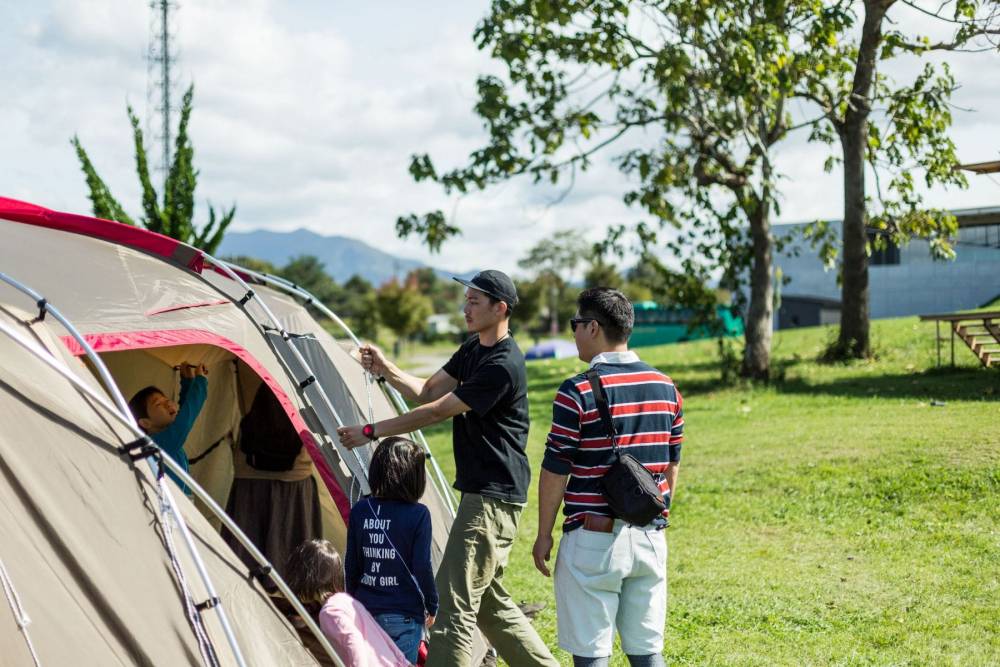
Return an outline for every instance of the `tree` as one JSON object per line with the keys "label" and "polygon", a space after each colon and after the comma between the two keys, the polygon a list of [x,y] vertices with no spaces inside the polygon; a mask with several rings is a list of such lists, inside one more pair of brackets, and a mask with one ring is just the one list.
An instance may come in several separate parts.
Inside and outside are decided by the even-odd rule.
{"label": "tree", "polygon": [[[743,371],[749,377],[768,378],[773,305],[771,216],[777,211],[777,189],[772,157],[773,147],[795,129],[785,105],[806,72],[823,66],[813,43],[828,38],[829,11],[816,0],[755,0],[706,3],[701,0],[682,0],[639,7],[625,0],[560,2],[495,0],[489,15],[476,27],[475,40],[506,66],[509,83],[492,76],[479,77],[476,109],[490,135],[486,146],[470,153],[468,165],[440,174],[428,155],[414,155],[409,169],[416,180],[434,179],[449,192],[464,193],[521,175],[554,184],[590,166],[593,156],[612,143],[626,148],[615,158],[620,170],[639,181],[623,200],[648,212],[655,224],[636,224],[634,232],[648,255],[664,228],[673,230],[665,245],[678,258],[684,282],[707,284],[720,272],[724,286],[734,292],[748,280],[750,289]],[[455,229],[439,212],[401,217],[396,226],[401,235],[416,233],[439,240]]]}
{"label": "tree", "polygon": [[[915,187],[914,171],[922,170],[925,184],[964,187],[967,181],[959,170],[954,144],[947,135],[951,123],[950,96],[956,85],[947,63],[938,68],[929,62],[910,83],[898,83],[879,70],[881,65],[901,55],[919,56],[935,51],[962,51],[979,39],[1000,36],[1000,5],[994,1],[948,0],[926,7],[916,0],[864,0],[860,26],[854,3],[845,1],[835,3],[834,38],[816,46],[826,51],[822,59],[829,66],[809,73],[800,96],[819,105],[823,121],[814,128],[813,139],[840,144],[844,184],[841,276],[842,298],[839,337],[827,355],[833,358],[866,357],[870,355],[868,268],[868,252],[889,242],[901,245],[914,236],[929,239],[934,256],[953,257],[949,239],[957,230],[955,218],[943,210],[926,210]],[[908,10],[916,17],[932,18],[937,28],[950,31],[951,36],[939,42],[903,29],[898,15],[890,18],[892,8]],[[871,212],[865,180],[867,172],[875,176],[880,207]],[[889,175],[889,181],[883,189],[880,178]]]}
{"label": "tree", "polygon": [[462,285],[456,281],[449,279],[445,280],[441,279],[433,268],[427,267],[421,267],[410,271],[405,279],[404,284],[415,283],[417,290],[430,298],[434,313],[442,313],[453,314],[458,312],[461,306],[463,291]]}
{"label": "tree", "polygon": [[525,257],[518,261],[518,266],[533,273],[535,282],[547,297],[546,301],[549,320],[549,333],[556,336],[560,329],[560,303],[564,301],[566,289],[570,275],[586,257],[589,248],[578,231],[572,230],[564,230],[555,233],[552,238],[544,238],[530,249]]}
{"label": "tree", "polygon": [[358,275],[354,275],[345,282],[343,286],[342,296],[343,300],[335,311],[340,316],[347,320],[357,336],[373,340],[378,336],[378,308],[376,290],[370,282]]}
{"label": "tree", "polygon": [[260,273],[272,275],[280,275],[279,269],[271,262],[253,257],[242,255],[232,255],[230,256],[225,256],[220,259],[250,270]]}
{"label": "tree", "polygon": [[535,335],[545,328],[539,326],[538,318],[544,298],[544,287],[536,281],[528,280],[514,279],[518,297],[518,303],[511,315],[511,322],[518,327],[522,327],[529,333]]}
{"label": "tree", "polygon": [[399,355],[399,344],[401,340],[409,338],[423,330],[426,325],[426,320],[432,313],[431,303],[429,299],[418,291],[414,285],[400,285],[397,281],[393,280],[384,284],[377,292],[377,306],[380,322],[386,325],[396,334],[395,355]]}
{"label": "tree", "polygon": [[585,288],[606,287],[620,289],[624,287],[625,280],[615,265],[607,261],[601,248],[597,247],[592,250],[589,260],[589,264],[584,275],[584,284]]}
{"label": "tree", "polygon": [[[309,292],[321,302],[335,312],[338,305],[343,299],[343,290],[325,270],[323,263],[317,257],[310,255],[300,255],[291,259],[280,271],[279,275]],[[309,305],[310,310],[315,314],[319,314],[318,310]]]}
{"label": "tree", "polygon": [[[181,114],[172,162],[163,187],[162,204],[159,199],[150,177],[147,156],[139,120],[131,106],[127,106],[127,112],[133,131],[137,171],[142,191],[142,214],[139,221],[146,229],[166,235],[212,254],[219,245],[235,214],[235,205],[227,211],[223,210],[218,215],[212,206],[208,205],[208,221],[199,229],[194,223],[194,196],[198,174],[193,165],[194,150],[186,133],[192,109],[193,84],[183,96]],[[98,174],[78,137],[74,136],[71,142],[81,163],[89,191],[94,216],[131,225],[135,224]]]}

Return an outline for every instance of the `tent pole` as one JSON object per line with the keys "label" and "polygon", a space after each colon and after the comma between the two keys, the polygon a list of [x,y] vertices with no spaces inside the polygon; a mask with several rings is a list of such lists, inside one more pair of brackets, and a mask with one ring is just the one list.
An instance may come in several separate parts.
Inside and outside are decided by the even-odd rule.
{"label": "tent pole", "polygon": [[130,414],[128,406],[117,385],[101,360],[72,323],[62,315],[60,311],[46,300],[41,294],[6,274],[0,272],[0,279],[33,299],[39,308],[39,320],[43,319],[45,313],[51,314],[70,334],[83,350],[94,366],[104,386],[120,410]]}
{"label": "tent pole", "polygon": [[[264,283],[278,288],[290,294],[306,300],[307,304],[315,307],[340,327],[357,347],[361,347],[362,343],[345,322],[323,303],[302,287],[280,277],[251,270],[229,262],[222,262],[228,269],[242,272]],[[433,472],[434,471],[439,493],[445,497],[448,508],[453,518],[456,514],[454,499],[449,485],[422,432],[418,430],[413,433],[430,457]],[[386,383],[380,383],[399,413],[405,413],[409,411],[402,397],[396,389]],[[248,289],[244,281],[239,281]],[[366,381],[370,382],[366,371]]]}
{"label": "tent pole", "polygon": [[[246,313],[246,303],[253,299],[271,322],[273,327],[287,344],[297,362],[315,379],[316,375],[304,357],[291,341],[291,336],[268,306],[227,263],[220,261],[205,253],[204,258],[208,260],[230,278],[246,290],[246,295],[240,304]],[[321,398],[334,418],[339,428],[345,425],[323,387],[317,381],[315,385]],[[350,450],[354,457],[362,474],[363,487],[368,487],[368,469],[358,451]],[[329,439],[342,459],[348,459],[346,452],[341,444],[336,433],[328,434]],[[337,462],[329,460],[327,462],[332,468]],[[298,382],[306,379],[302,378]],[[305,388],[300,386],[300,390]]]}
{"label": "tent pole", "polygon": [[[285,596],[310,629],[337,667],[346,667],[340,658],[318,626],[289,587],[252,542],[204,489],[176,462],[168,456],[162,456],[163,464],[178,476],[237,539],[267,573],[271,580]],[[149,438],[135,422],[130,412],[119,410],[73,373],[68,367],[46,350],[0,321],[0,331],[5,334],[67,380],[78,390],[86,395],[105,410],[138,438]],[[178,522],[186,531],[186,526],[168,488],[167,494],[177,515]],[[234,653],[241,664],[245,664],[237,646],[233,645]],[[220,619],[225,616],[220,603]],[[227,620],[223,628],[230,627]],[[194,559],[200,561],[195,552]],[[235,645],[235,636],[231,642]],[[210,595],[216,595],[210,590]]]}

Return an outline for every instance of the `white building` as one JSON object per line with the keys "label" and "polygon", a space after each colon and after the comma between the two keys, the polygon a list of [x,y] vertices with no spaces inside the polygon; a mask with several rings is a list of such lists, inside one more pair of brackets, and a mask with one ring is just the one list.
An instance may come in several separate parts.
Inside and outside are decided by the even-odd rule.
{"label": "white building", "polygon": [[[1000,297],[1000,207],[954,210],[959,226],[958,237],[953,244],[956,254],[955,260],[936,260],[931,257],[928,241],[914,240],[902,247],[892,246],[873,254],[869,261],[870,314],[873,319],[933,313],[944,313],[981,307]],[[789,281],[780,287],[780,304],[775,313],[776,328],[839,323],[841,291],[835,270],[825,271],[817,253],[800,235],[805,224],[774,225],[775,237],[798,238],[776,254],[774,264]],[[839,236],[841,225],[837,222],[832,224]]]}

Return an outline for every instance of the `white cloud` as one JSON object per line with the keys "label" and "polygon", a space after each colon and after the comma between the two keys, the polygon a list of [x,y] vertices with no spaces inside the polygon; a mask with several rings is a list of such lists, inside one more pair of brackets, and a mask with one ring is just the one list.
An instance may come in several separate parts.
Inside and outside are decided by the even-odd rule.
{"label": "white cloud", "polygon": [[[548,205],[562,190],[520,180],[457,200],[445,196],[435,184],[414,184],[407,171],[410,154],[429,152],[440,169],[456,165],[485,138],[474,112],[476,75],[498,68],[473,46],[471,32],[488,7],[486,2],[415,3],[409,2],[352,3],[207,0],[181,3],[176,20],[179,92],[192,80],[197,84],[191,130],[200,172],[199,203],[238,204],[236,228],[309,229],[361,238],[388,251],[457,270],[491,265],[517,272],[517,260],[530,245],[562,228],[578,228],[597,241],[609,224],[639,221],[643,216],[620,203],[626,180],[607,160],[613,152],[597,159],[589,172],[578,175],[574,191],[558,205]],[[0,104],[0,178],[3,194],[82,213],[88,209],[85,187],[68,140],[77,132],[106,181],[131,211],[138,209],[138,190],[124,105],[128,101],[145,113],[147,68],[144,58],[149,32],[148,5],[110,0],[51,0],[17,7],[0,30],[0,57],[6,64],[14,94]],[[976,115],[957,111],[954,136],[963,160],[994,159],[1000,147],[1000,123],[990,111],[997,105],[1000,75],[995,56],[955,57],[953,68],[962,85],[955,103],[980,109]],[[823,149],[796,140],[781,148],[778,165],[786,174],[781,220],[839,217],[842,201],[839,177],[822,173]],[[464,233],[433,257],[415,241],[395,238],[394,225],[397,215],[437,209],[455,213]],[[1000,201],[1000,186],[974,176],[967,193],[930,193],[934,203],[942,206],[988,205]]]}

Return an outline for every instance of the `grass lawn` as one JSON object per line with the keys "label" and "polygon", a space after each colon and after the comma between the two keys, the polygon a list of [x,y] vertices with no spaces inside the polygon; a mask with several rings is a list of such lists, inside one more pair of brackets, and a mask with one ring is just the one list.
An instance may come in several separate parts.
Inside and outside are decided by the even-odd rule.
{"label": "grass lawn", "polygon": [[[816,327],[777,333],[773,344],[773,365],[784,378],[768,386],[720,386],[713,340],[638,350],[643,359],[670,374],[685,397],[686,443],[668,540],[670,592],[665,654],[668,664],[713,665],[984,665],[1000,663],[1000,370],[984,370],[966,347],[956,348],[957,368],[935,369],[934,325],[907,318],[873,323],[877,361],[823,366],[814,360],[835,331]],[[556,647],[553,585],[533,568],[530,552],[538,520],[534,482],[505,581],[516,600],[548,603],[534,623],[548,644]],[[578,361],[528,363],[532,421],[528,452],[536,479],[551,414],[551,398],[562,379],[584,368]],[[449,425],[427,433],[449,479],[454,479]],[[554,648],[563,664],[572,664],[568,654]],[[616,655],[611,664],[626,665],[625,657]]]}

